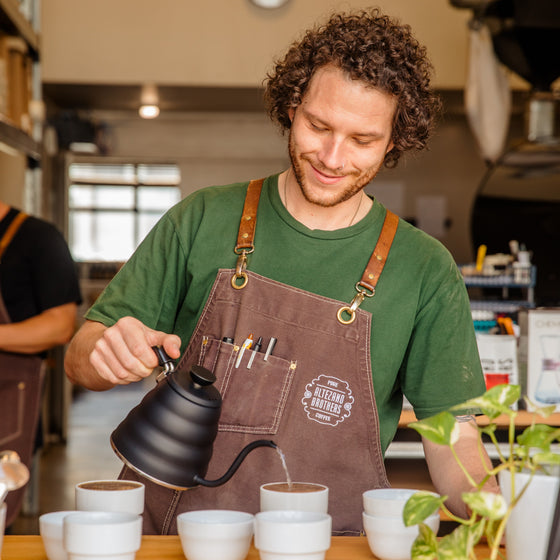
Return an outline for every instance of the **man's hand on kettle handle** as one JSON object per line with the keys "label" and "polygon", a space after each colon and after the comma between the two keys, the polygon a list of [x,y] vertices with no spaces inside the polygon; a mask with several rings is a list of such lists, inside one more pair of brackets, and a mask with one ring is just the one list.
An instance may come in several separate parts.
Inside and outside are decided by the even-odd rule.
{"label": "man's hand on kettle handle", "polygon": [[90,356],[90,363],[102,378],[115,385],[122,385],[137,381],[149,376],[158,365],[158,358],[152,347],[160,345],[171,358],[176,359],[180,358],[180,350],[181,340],[177,335],[169,334],[151,329],[138,320],[132,317],[124,317],[112,326],[105,329],[102,336],[98,339]]}

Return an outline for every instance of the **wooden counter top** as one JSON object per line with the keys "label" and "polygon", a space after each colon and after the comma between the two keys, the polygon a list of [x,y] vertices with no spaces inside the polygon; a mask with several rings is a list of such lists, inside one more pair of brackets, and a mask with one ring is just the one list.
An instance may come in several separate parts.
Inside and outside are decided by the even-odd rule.
{"label": "wooden counter top", "polygon": [[[5,535],[2,551],[2,560],[47,560],[42,543],[41,537],[36,535],[23,536],[17,535]],[[178,536],[144,536],[142,540],[142,546],[136,556],[136,560],[185,560]],[[366,537],[333,537],[331,547],[326,554],[326,560],[372,560],[376,559],[369,549]],[[476,548],[477,558],[485,558],[489,554],[486,546],[481,545]],[[259,555],[256,548],[252,547],[246,560],[259,560]]]}
{"label": "wooden counter top", "polygon": [[[546,418],[534,414],[524,410],[517,411],[516,424],[517,427],[522,428],[529,426],[533,421],[538,424],[547,424],[553,426],[560,426],[560,413],[557,412]],[[405,428],[410,423],[417,420],[413,411],[408,409],[402,411],[399,423],[399,428]],[[509,426],[509,417],[506,415],[501,415],[494,421],[498,426],[505,427]],[[476,419],[478,424],[482,426],[490,424],[487,416],[478,416]]]}

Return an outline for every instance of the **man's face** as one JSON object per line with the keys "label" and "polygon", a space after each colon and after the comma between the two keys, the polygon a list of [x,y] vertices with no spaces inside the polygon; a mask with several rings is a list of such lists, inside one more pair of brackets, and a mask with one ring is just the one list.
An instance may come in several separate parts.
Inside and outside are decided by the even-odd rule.
{"label": "man's face", "polygon": [[332,207],[360,192],[374,177],[383,163],[385,155],[393,146],[391,139],[393,120],[396,108],[396,99],[392,96],[375,89],[366,87],[363,82],[352,80],[336,67],[326,66],[316,71],[310,82],[301,104],[290,112],[292,123],[289,139],[289,152],[296,179],[307,202],[325,207]]}

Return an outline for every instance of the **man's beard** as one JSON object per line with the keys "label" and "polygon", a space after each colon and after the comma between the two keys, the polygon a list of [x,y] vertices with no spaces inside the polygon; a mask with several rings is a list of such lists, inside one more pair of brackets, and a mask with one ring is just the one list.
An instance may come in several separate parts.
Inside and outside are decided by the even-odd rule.
{"label": "man's beard", "polygon": [[[299,159],[307,161],[312,164],[311,160],[304,156],[297,157],[291,131],[290,132],[289,141],[288,145],[289,151],[289,155],[296,180],[304,197],[309,203],[324,207],[333,207],[351,198],[358,193],[374,178],[382,164],[382,162],[375,168],[370,168],[367,173],[358,175],[356,181],[349,184],[340,192],[336,198],[328,200],[321,198],[314,197],[311,191],[306,184],[304,174]],[[354,173],[344,175],[347,177],[357,175]],[[330,175],[338,175],[335,172]]]}

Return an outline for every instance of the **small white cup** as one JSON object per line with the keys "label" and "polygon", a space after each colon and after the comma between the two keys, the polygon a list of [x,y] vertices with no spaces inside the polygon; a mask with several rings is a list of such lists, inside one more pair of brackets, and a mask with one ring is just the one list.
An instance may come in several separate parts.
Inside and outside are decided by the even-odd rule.
{"label": "small white cup", "polygon": [[[368,515],[377,516],[390,517],[388,516],[402,517],[403,510],[406,503],[411,496],[420,491],[416,489],[396,488],[379,488],[364,492],[362,496],[363,502],[363,509]],[[432,493],[435,497],[439,495]]]}
{"label": "small white cup", "polygon": [[68,554],[68,560],[134,560],[135,556],[141,545],[142,529],[142,517],[136,514],[121,512],[82,511],[65,515],[63,522],[63,544]]}
{"label": "small white cup", "polygon": [[307,511],[322,513],[327,513],[329,492],[328,487],[320,484],[312,483],[294,482],[290,485],[286,482],[277,482],[264,484],[260,486],[260,511],[286,510]]}
{"label": "small white cup", "polygon": [[2,548],[3,544],[3,540],[5,528],[6,517],[7,513],[7,504],[3,503],[1,504],[0,505],[0,558],[1,556]]}
{"label": "small white cup", "polygon": [[39,518],[39,529],[48,560],[67,560],[68,557],[63,545],[63,519],[68,515],[76,511],[59,511],[42,514]]}
{"label": "small white cup", "polygon": [[255,518],[255,547],[259,550],[260,560],[324,560],[326,551],[330,548],[332,524],[331,516],[324,513],[301,511],[285,511],[278,510],[256,513]]}
{"label": "small white cup", "polygon": [[142,515],[144,508],[144,502],[145,488],[142,483],[136,481],[122,480],[91,480],[76,484],[75,489],[75,496],[76,510],[83,511],[127,512]]}
{"label": "small white cup", "polygon": [[183,551],[188,560],[244,560],[248,554],[254,530],[254,515],[245,512],[228,510],[199,510],[182,513],[177,518],[177,527]]}
{"label": "small white cup", "polygon": [[[402,517],[394,516],[373,516],[363,512],[363,524],[370,549],[376,558],[380,560],[410,560],[412,546],[419,533],[418,525],[409,526],[405,526]],[[425,519],[424,523],[429,526],[436,535],[439,528],[440,522],[439,512]]]}

